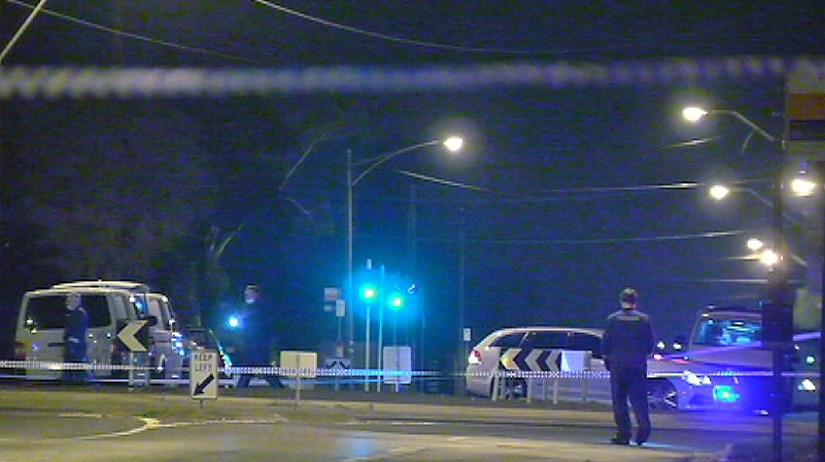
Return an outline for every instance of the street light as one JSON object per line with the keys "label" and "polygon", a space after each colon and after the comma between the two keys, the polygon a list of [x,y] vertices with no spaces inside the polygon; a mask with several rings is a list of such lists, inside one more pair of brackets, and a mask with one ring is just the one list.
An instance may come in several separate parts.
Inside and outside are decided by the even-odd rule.
{"label": "street light", "polygon": [[[780,256],[771,248],[766,248],[766,243],[762,240],[758,238],[749,238],[746,243],[747,248],[752,252],[748,259],[753,259],[758,261],[769,268],[776,264],[780,261]],[[793,261],[803,267],[807,267],[807,261],[798,255],[793,253],[792,252],[789,256]]]}
{"label": "street light", "polygon": [[[749,127],[752,131],[743,145],[743,149],[754,132],[778,148],[778,162],[774,187],[773,215],[774,243],[778,260],[771,268],[769,274],[771,304],[767,307],[772,311],[770,315],[772,320],[777,319],[777,313],[784,317],[792,317],[792,308],[788,299],[787,263],[784,259],[786,247],[783,230],[782,183],[782,172],[784,165],[784,149],[775,137],[735,110],[717,109],[707,110],[697,107],[687,107],[682,111],[683,118],[694,123],[710,115],[730,116]],[[763,344],[772,347],[773,365],[774,400],[773,419],[773,460],[777,462],[782,459],[782,418],[781,399],[783,359],[785,344],[784,334],[770,333],[765,329],[766,314],[763,310]],[[776,336],[784,338],[767,338]],[[793,339],[787,339],[788,344]]]}
{"label": "street light", "polygon": [[[369,174],[381,165],[401,155],[419,150],[428,147],[442,145],[450,152],[456,152],[462,148],[464,142],[462,138],[457,136],[452,136],[445,139],[432,140],[412,145],[371,158],[353,162],[351,149],[347,151],[346,177],[347,193],[347,293],[350,303],[354,302],[353,291],[353,260],[354,238],[354,188]],[[348,351],[350,359],[354,354],[354,318],[353,309],[351,305],[345,313],[348,319],[347,328],[349,346]],[[367,329],[365,341],[365,369],[369,369],[370,364],[369,343],[369,329]],[[360,166],[365,166],[356,176],[353,169]],[[365,391],[369,391],[369,381],[365,381]]]}
{"label": "street light", "polygon": [[733,110],[716,109],[706,110],[699,107],[686,107],[682,112],[683,117],[690,122],[696,122],[708,116],[719,115],[724,115],[731,116],[748,126],[751,130],[770,142],[773,143],[777,141],[775,137],[738,112]]}
{"label": "street light", "polygon": [[[732,193],[747,193],[769,208],[774,209],[775,207],[774,202],[765,197],[755,190],[751,188],[738,186],[727,186],[723,184],[714,184],[708,189],[708,193],[714,200],[721,201],[726,199]],[[805,196],[813,194],[813,189],[816,185],[809,180],[799,178],[795,178],[791,183],[791,189],[796,196]],[[792,223],[800,228],[803,228],[803,223],[787,213],[783,209],[782,213],[785,220]]]}

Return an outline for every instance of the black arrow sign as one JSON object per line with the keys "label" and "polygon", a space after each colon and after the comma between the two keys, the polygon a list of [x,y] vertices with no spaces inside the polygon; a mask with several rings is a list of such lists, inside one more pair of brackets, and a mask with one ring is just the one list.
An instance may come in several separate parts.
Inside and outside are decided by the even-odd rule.
{"label": "black arrow sign", "polygon": [[[539,355],[537,362],[541,371],[547,372],[552,370],[547,362],[548,358],[552,355],[553,351],[549,349],[547,350],[543,350]],[[557,371],[559,365],[557,363]]]}
{"label": "black arrow sign", "polygon": [[519,370],[528,371],[530,370],[530,366],[527,364],[526,360],[532,349],[526,348],[518,352],[514,358],[513,361],[517,366]]}
{"label": "black arrow sign", "polygon": [[205,393],[205,389],[215,380],[214,374],[210,373],[202,382],[196,384],[195,389],[192,395],[201,395]]}

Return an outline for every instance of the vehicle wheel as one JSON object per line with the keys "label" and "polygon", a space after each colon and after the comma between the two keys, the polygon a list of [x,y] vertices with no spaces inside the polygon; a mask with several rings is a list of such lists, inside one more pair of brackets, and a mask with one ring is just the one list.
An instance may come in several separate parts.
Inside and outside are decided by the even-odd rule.
{"label": "vehicle wheel", "polygon": [[666,380],[657,380],[649,383],[648,400],[651,408],[666,411],[674,411],[678,410],[678,392],[670,381]]}
{"label": "vehicle wheel", "polygon": [[526,398],[527,394],[527,385],[525,380],[521,379],[506,379],[503,386],[502,395],[503,399],[511,399]]}

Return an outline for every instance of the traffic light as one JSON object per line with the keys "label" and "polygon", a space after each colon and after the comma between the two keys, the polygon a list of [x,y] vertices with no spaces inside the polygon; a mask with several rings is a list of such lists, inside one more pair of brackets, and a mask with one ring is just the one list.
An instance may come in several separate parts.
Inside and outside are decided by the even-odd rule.
{"label": "traffic light", "polygon": [[359,292],[361,299],[367,302],[372,302],[377,298],[378,294],[378,290],[376,286],[372,283],[368,283],[362,285]]}
{"label": "traffic light", "polygon": [[388,305],[391,309],[396,310],[400,310],[404,308],[405,304],[405,298],[403,294],[397,292],[392,294],[391,294],[388,300]]}

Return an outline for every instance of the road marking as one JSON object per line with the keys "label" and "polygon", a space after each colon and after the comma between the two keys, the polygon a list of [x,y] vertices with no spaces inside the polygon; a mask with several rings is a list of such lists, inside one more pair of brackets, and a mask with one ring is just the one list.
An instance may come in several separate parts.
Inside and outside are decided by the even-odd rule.
{"label": "road marking", "polygon": [[163,423],[157,419],[140,417],[139,420],[143,421],[143,425],[132,429],[116,432],[93,435],[82,436],[71,438],[79,440],[93,440],[113,438],[129,436],[151,430],[162,428],[176,428],[192,426],[201,426],[219,424],[233,424],[240,425],[285,423],[287,419],[280,417],[269,419],[249,419],[227,420],[210,420],[186,422],[181,422]]}

